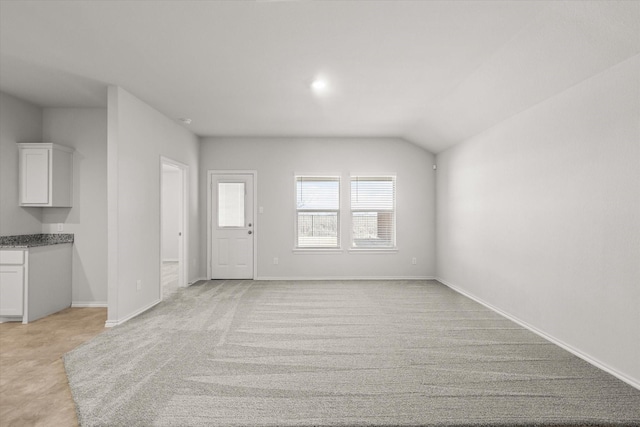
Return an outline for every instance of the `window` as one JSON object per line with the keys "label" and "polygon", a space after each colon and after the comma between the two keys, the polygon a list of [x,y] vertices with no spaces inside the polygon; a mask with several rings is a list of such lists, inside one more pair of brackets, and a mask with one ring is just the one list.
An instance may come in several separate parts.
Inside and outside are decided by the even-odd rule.
{"label": "window", "polygon": [[318,177],[296,176],[296,199],[297,203],[296,214],[296,248],[340,248],[340,242],[340,177]]}
{"label": "window", "polygon": [[229,227],[244,227],[245,221],[245,182],[218,182],[218,226],[222,228]]}
{"label": "window", "polygon": [[351,181],[351,206],[352,238],[351,247],[359,249],[378,249],[395,248],[396,243],[395,232],[395,177],[390,176],[384,177],[364,177],[352,176]]}

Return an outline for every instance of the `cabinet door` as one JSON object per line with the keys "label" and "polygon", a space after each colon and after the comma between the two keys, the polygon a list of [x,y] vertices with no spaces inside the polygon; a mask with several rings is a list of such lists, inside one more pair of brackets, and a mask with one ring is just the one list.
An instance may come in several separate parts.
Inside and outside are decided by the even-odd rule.
{"label": "cabinet door", "polygon": [[21,189],[21,204],[48,204],[50,195],[49,188],[49,179],[50,177],[49,164],[50,149],[44,148],[26,148],[21,150]]}
{"label": "cabinet door", "polygon": [[23,316],[24,280],[24,266],[14,266],[0,265],[0,316]]}

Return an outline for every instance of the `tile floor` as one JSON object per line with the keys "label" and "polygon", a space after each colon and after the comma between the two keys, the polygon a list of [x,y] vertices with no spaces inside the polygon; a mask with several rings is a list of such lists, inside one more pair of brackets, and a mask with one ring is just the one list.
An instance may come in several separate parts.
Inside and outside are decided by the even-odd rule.
{"label": "tile floor", "polygon": [[16,322],[0,323],[0,427],[25,426],[54,426],[59,427],[78,426],[75,409],[61,357],[65,353],[105,330],[104,326],[107,316],[107,308],[69,308],[26,325]]}
{"label": "tile floor", "polygon": [[[70,308],[26,325],[16,322],[0,323],[0,427],[47,426],[65,427],[78,425],[75,409],[62,360],[62,355],[105,330],[104,326],[107,316],[107,308]],[[165,262],[162,266],[163,299],[175,292],[178,288],[178,262]]]}

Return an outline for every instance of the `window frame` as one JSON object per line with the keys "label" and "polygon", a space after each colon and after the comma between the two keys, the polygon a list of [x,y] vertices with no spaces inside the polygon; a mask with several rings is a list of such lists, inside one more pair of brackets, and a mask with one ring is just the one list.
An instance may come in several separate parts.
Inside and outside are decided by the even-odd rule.
{"label": "window frame", "polygon": [[[349,180],[349,252],[375,252],[379,253],[388,252],[394,253],[398,251],[397,238],[397,174],[377,174],[373,175],[355,174],[350,174]],[[359,247],[355,245],[354,226],[354,212],[390,212],[393,214],[391,223],[392,229],[392,239],[391,245],[375,247]],[[352,182],[359,179],[371,181],[377,180],[384,181],[391,181],[393,190],[392,197],[392,209],[354,209],[352,201]]]}
{"label": "window frame", "polygon": [[[338,174],[294,174],[294,246],[293,251],[304,253],[321,253],[342,252],[342,213],[342,176]],[[337,246],[300,246],[299,237],[299,212],[335,213],[337,224],[336,238],[337,242]],[[332,181],[337,183],[337,209],[302,209],[298,208],[298,182],[305,179],[320,181]]]}

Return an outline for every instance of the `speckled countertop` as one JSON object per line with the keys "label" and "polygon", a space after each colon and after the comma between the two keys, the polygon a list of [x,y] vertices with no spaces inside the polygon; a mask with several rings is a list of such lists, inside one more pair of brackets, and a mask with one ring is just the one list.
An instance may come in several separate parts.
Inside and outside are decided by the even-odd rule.
{"label": "speckled countertop", "polygon": [[25,248],[70,243],[74,242],[74,234],[30,234],[28,235],[0,236],[0,249],[21,248]]}

